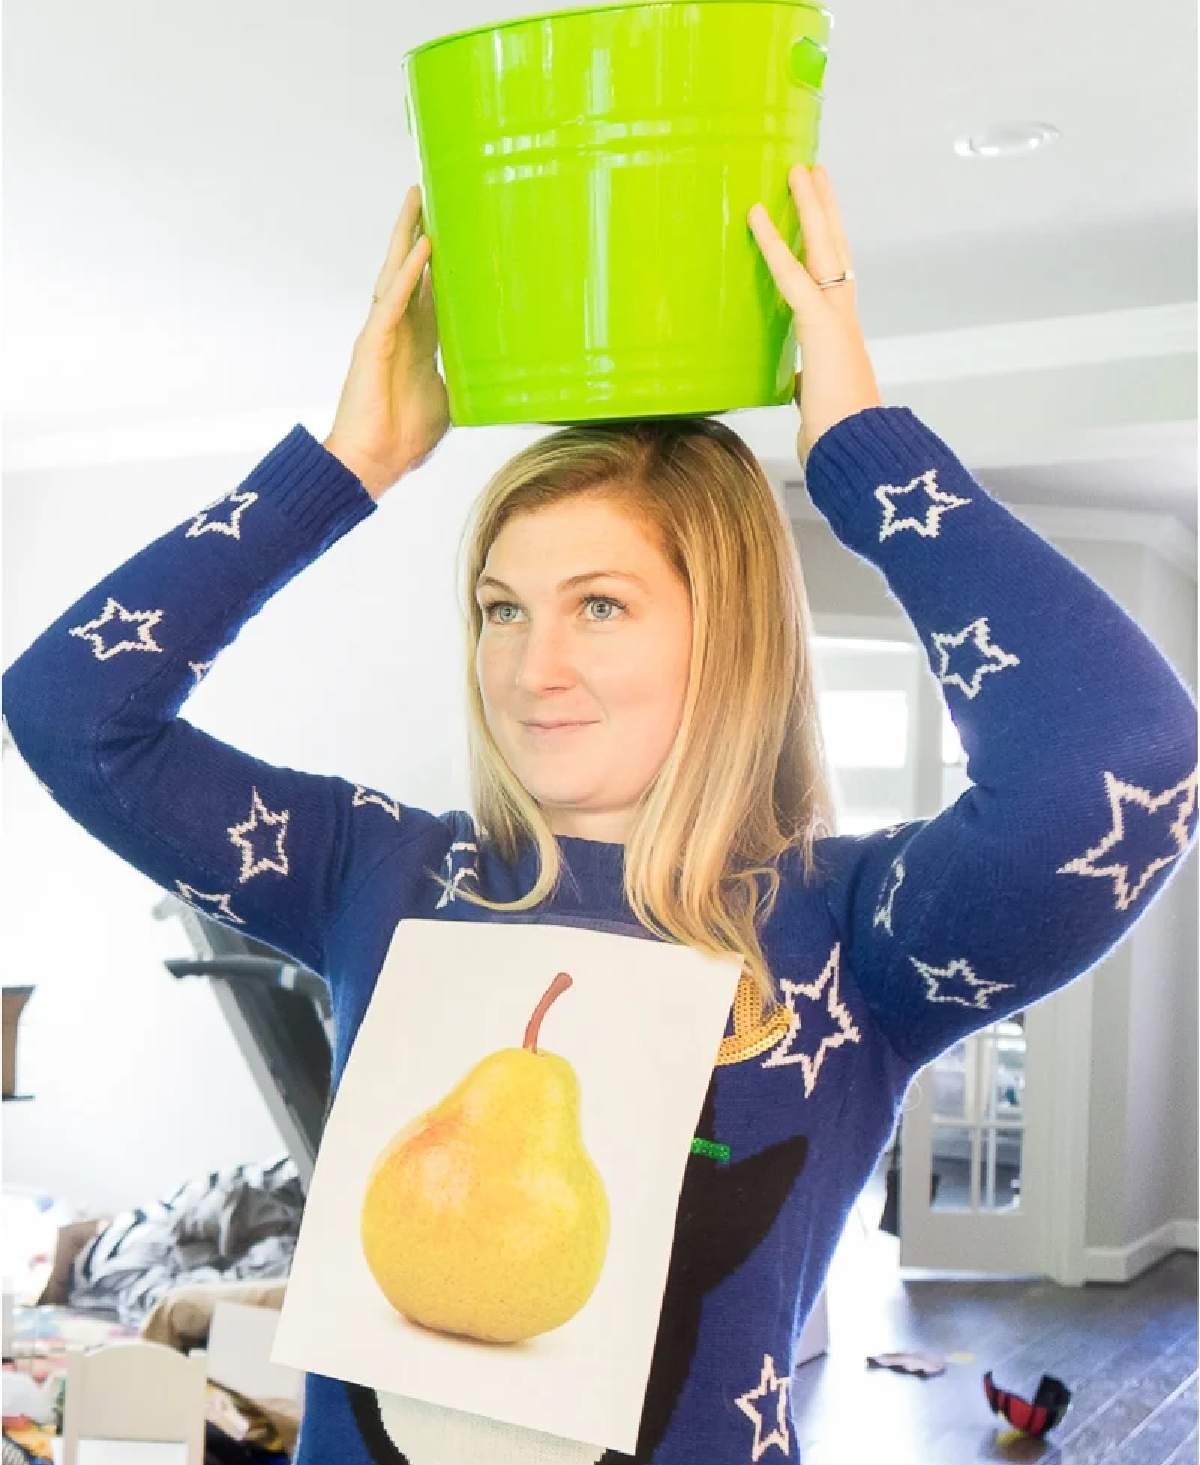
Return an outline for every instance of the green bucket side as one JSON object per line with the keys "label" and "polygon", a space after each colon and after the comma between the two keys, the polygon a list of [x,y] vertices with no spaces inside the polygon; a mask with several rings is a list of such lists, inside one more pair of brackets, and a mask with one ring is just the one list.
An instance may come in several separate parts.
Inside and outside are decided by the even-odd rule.
{"label": "green bucket side", "polygon": [[406,57],[410,117],[420,159],[441,343],[453,422],[461,426],[711,413],[790,401],[796,361],[792,311],[781,298],[745,221],[750,206],[759,199],[794,250],[800,232],[786,177],[791,164],[815,162],[829,13],[817,7],[760,0],[658,1],[645,5],[560,13],[433,43]]}

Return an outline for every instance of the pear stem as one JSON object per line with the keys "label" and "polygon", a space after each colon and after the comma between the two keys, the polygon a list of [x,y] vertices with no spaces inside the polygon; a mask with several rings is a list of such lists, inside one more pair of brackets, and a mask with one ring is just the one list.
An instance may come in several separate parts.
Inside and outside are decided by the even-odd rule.
{"label": "pear stem", "polygon": [[536,1053],[541,1024],[546,1013],[554,1001],[573,984],[573,979],[565,972],[559,972],[540,1000],[531,1017],[527,1026],[523,1043],[524,1048]]}

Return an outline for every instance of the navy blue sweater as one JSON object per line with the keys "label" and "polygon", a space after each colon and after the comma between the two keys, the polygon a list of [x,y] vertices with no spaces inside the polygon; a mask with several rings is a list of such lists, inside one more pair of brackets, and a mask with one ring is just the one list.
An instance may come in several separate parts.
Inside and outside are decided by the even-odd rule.
{"label": "navy blue sweater", "polygon": [[[1165,658],[1105,591],[986,492],[941,440],[905,408],[868,408],[820,438],[806,468],[810,495],[844,545],[876,566],[919,634],[967,752],[971,787],[941,814],[868,835],[820,840],[815,879],[785,855],[780,895],[760,939],[788,1007],[782,1027],[745,1032],[749,1002],[736,1001],[695,1134],[716,1144],[689,1157],[636,1457],[609,1451],[601,1458],[667,1465],[735,1465],[796,1455],[789,1391],[793,1346],[819,1290],[847,1214],[888,1140],[902,1095],[918,1069],[964,1035],[1025,1007],[1089,969],[1119,941],[1176,872],[1195,835],[1197,791],[1196,706]],[[207,667],[265,601],[377,508],[358,480],[299,424],[231,491],[149,545],[81,597],[17,659],[3,677],[4,712],[17,748],[55,800],[99,840],[172,893],[324,974],[336,1017],[336,1085],[397,923],[404,917],[489,921],[492,913],[447,895],[426,873],[431,868],[500,900],[528,891],[536,877],[530,856],[508,867],[487,849],[467,811],[434,814],[352,781],[273,766],[200,731],[178,714]],[[308,1376],[299,1465],[395,1465],[413,1451],[411,1465],[460,1465],[477,1448],[496,1465],[590,1465],[596,1452],[508,1426],[480,1444],[483,1421],[426,1406],[383,1412],[371,1391],[321,1376]],[[623,899],[621,845],[566,837],[558,841],[572,874],[545,906],[521,918],[648,936]]]}

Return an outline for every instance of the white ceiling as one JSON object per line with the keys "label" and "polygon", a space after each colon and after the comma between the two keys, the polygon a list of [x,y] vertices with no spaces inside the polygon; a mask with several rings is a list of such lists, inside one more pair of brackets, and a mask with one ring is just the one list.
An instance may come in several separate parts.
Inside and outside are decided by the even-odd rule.
{"label": "white ceiling", "polygon": [[[418,171],[404,121],[400,56],[439,34],[545,9],[537,0],[445,0],[436,7],[405,0],[211,0],[199,7],[156,0],[7,0],[4,35],[4,251],[6,463],[11,468],[144,453],[151,427],[162,442],[226,448],[270,419],[325,431],[403,193]],[[860,310],[889,400],[907,401],[1011,500],[1166,511],[1195,528],[1196,16],[1192,0],[1092,1],[845,0],[834,11],[820,154],[836,186],[860,278]],[[960,132],[1014,119],[1055,123],[1063,140],[1037,156],[979,162],[956,157],[951,144]],[[735,419],[778,477],[794,476],[790,407]]]}

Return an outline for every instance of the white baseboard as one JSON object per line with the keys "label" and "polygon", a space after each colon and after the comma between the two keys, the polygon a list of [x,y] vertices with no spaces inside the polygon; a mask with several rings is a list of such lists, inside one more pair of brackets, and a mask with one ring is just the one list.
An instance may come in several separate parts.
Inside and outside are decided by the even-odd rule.
{"label": "white baseboard", "polygon": [[1117,1283],[1131,1280],[1168,1254],[1176,1250],[1197,1251],[1200,1225],[1196,1220],[1183,1219],[1169,1222],[1129,1244],[1119,1247],[1085,1247],[1084,1281]]}

